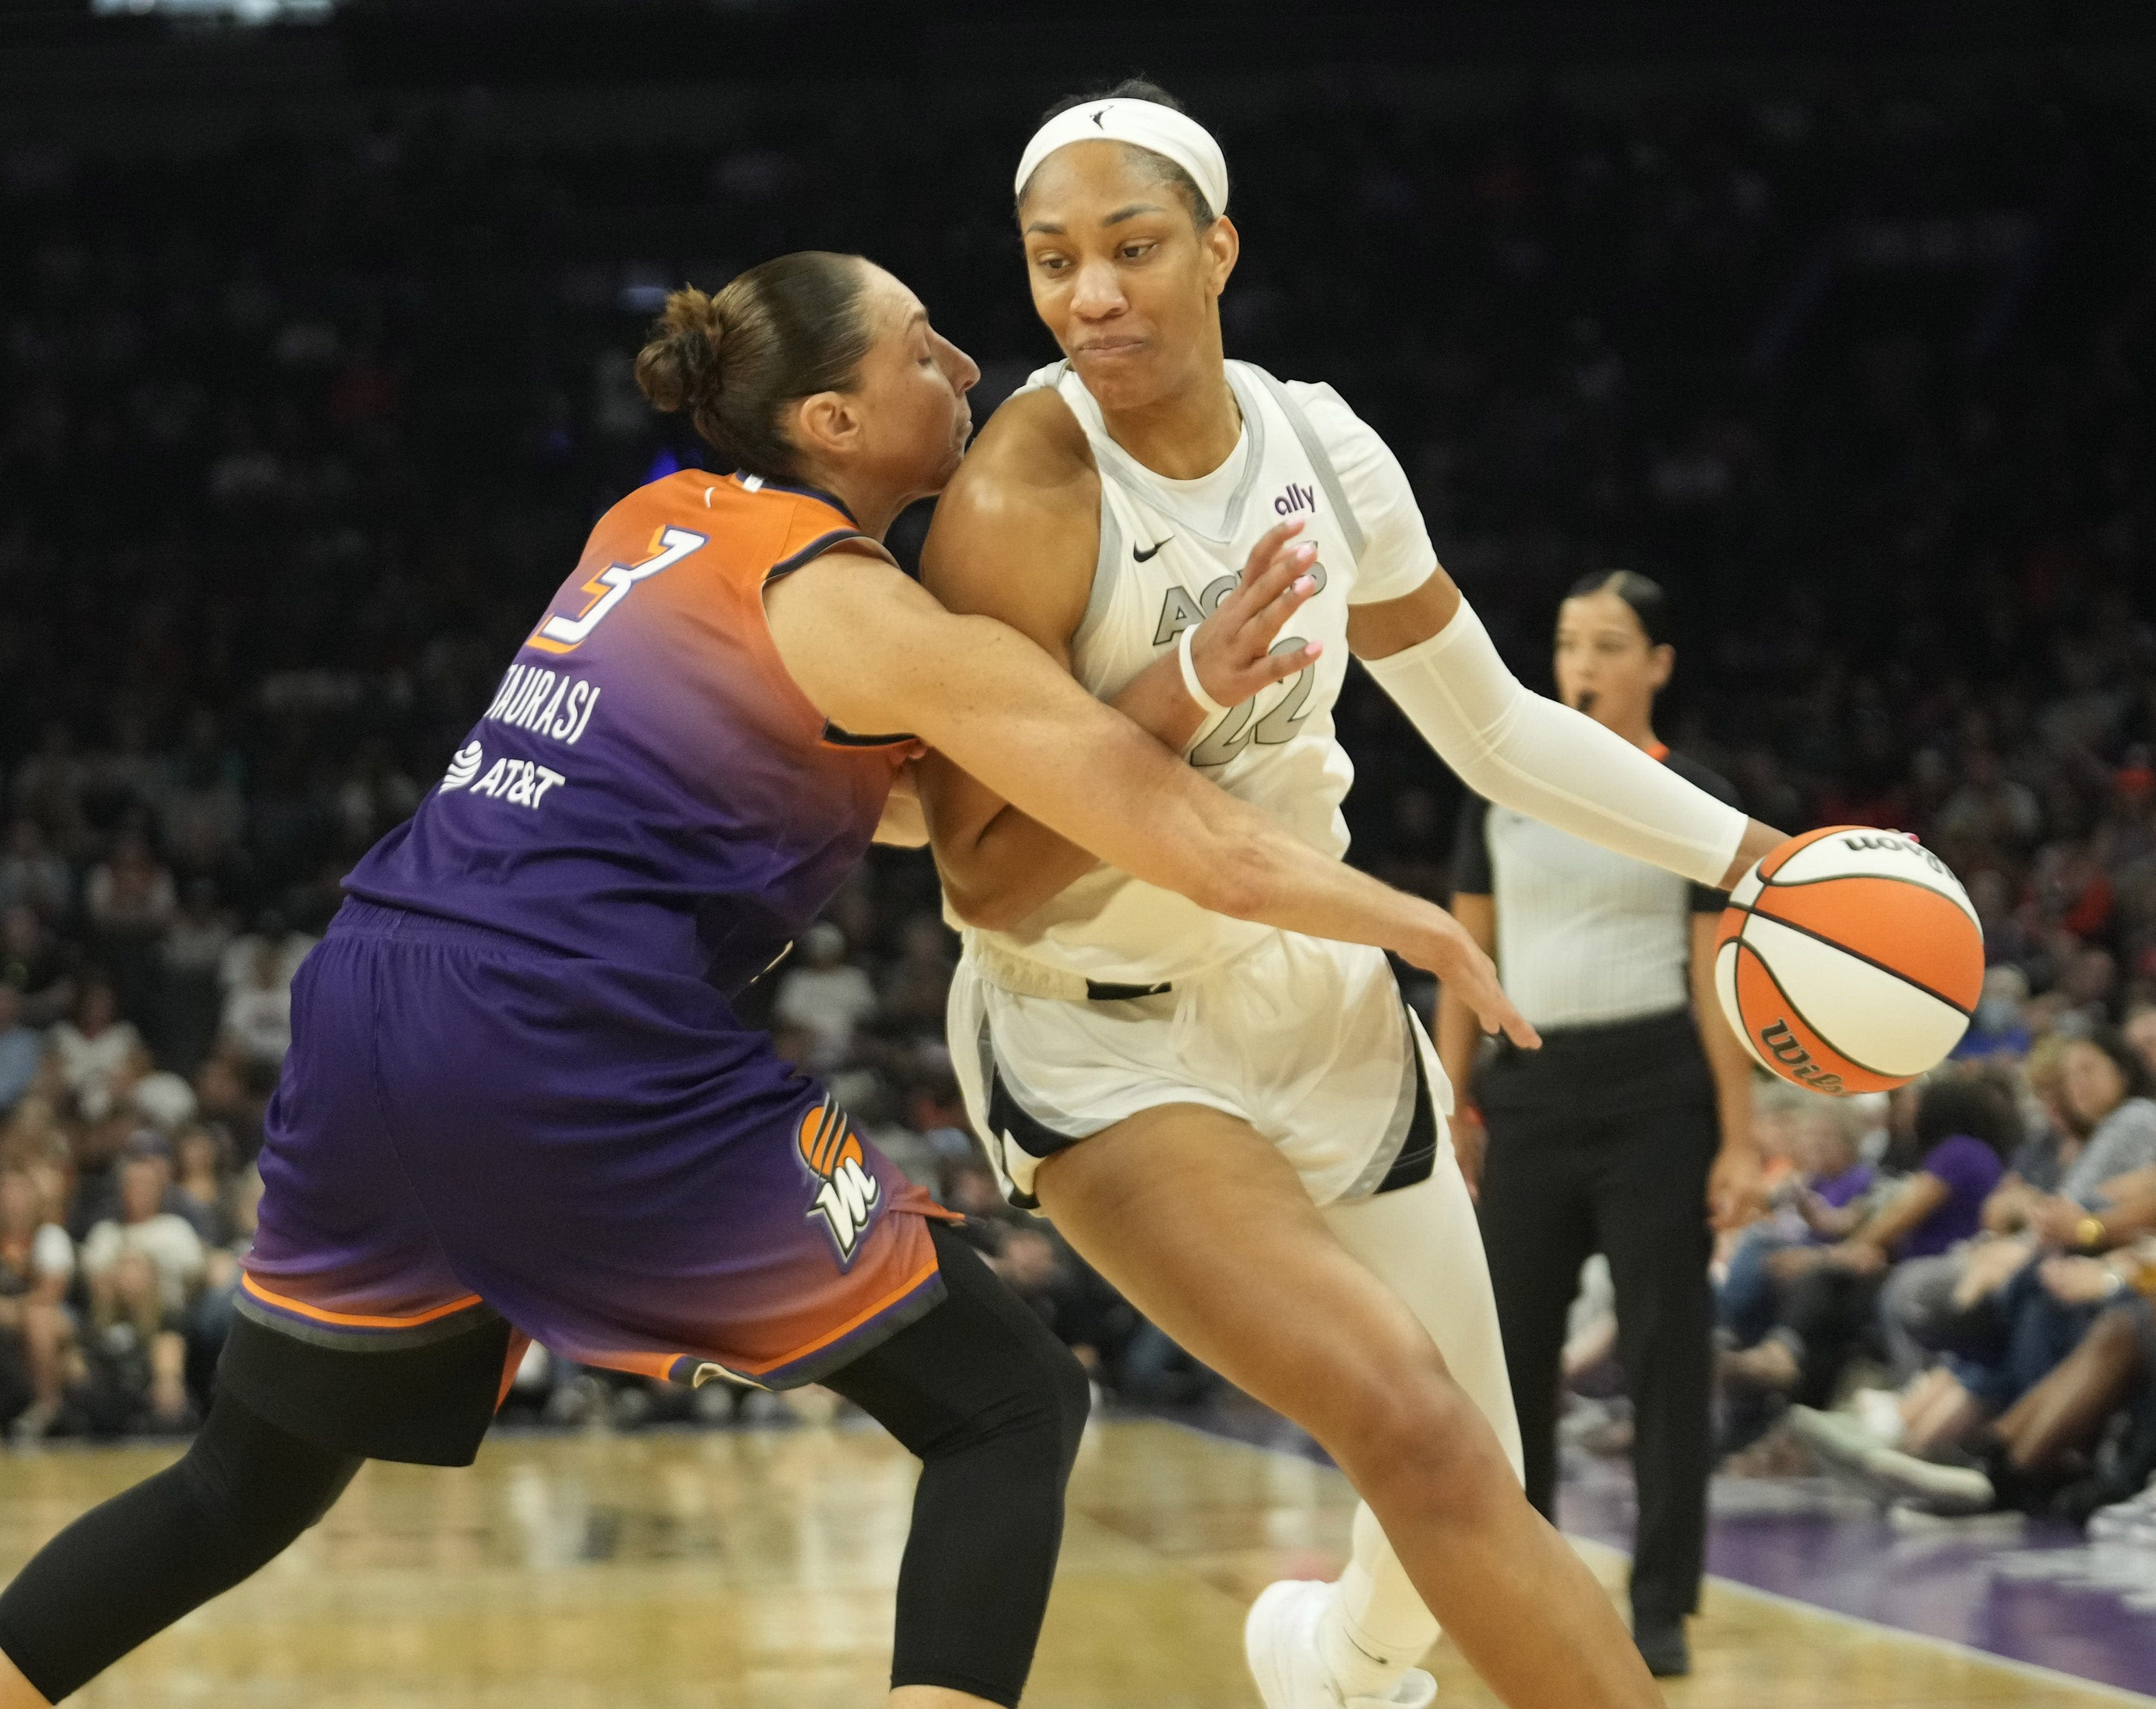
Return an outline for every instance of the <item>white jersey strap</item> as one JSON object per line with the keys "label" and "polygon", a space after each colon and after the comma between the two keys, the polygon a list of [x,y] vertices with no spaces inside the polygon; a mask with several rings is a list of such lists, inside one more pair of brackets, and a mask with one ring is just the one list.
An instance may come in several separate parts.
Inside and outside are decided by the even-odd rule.
{"label": "white jersey strap", "polygon": [[1365,549],[1366,536],[1349,502],[1330,453],[1304,410],[1281,381],[1262,368],[1245,362],[1235,365],[1263,384],[1291,424],[1331,506],[1352,556],[1359,562]]}

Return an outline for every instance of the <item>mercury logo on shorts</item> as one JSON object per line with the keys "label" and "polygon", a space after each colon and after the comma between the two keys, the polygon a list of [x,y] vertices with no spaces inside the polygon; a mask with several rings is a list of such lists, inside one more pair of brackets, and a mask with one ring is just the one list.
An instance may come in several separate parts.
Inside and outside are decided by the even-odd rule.
{"label": "mercury logo on shorts", "polygon": [[859,1250],[861,1239],[880,1204],[880,1184],[868,1171],[864,1151],[845,1115],[828,1098],[803,1116],[797,1137],[798,1152],[816,1184],[807,1215],[822,1219],[843,1270],[850,1267]]}

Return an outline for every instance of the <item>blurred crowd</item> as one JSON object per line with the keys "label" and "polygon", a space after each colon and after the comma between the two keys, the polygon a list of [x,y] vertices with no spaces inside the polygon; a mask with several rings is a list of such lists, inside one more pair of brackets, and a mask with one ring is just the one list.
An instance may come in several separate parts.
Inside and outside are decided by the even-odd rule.
{"label": "blurred crowd", "polygon": [[[1992,1436],[2049,1374],[2035,1342],[2077,1356],[2097,1327],[2131,1318],[2138,1150],[2100,1181],[2121,1112],[2156,1146],[2156,119],[2146,109],[2035,86],[1912,97],[1452,103],[1363,90],[1299,95],[1292,124],[1257,87],[1197,101],[1235,169],[1243,258],[1223,305],[1229,353],[1335,384],[1399,450],[1441,553],[1531,680],[1561,591],[1584,570],[1624,563],[1672,590],[1679,654],[1669,735],[1733,779],[1757,816],[1794,828],[1856,821],[1915,829],[1965,878],[1984,924],[1991,972],[1962,1064],[1885,1114],[1857,1103],[1763,1111],[1788,1176],[1770,1218],[1725,1254],[1732,1449],[1782,1440],[1869,1380],[1900,1378],[1915,1398],[1872,1404],[1867,1440],[1998,1484]],[[513,125],[482,95],[392,105],[335,135],[264,131],[228,146],[0,151],[0,1409],[18,1437],[183,1426],[202,1404],[259,1189],[251,1162],[287,1041],[294,972],[359,852],[413,808],[573,560],[594,516],[638,482],[699,459],[635,394],[629,359],[665,290],[796,247],[858,248],[894,269],[983,366],[985,405],[1052,353],[1026,302],[1008,192],[1024,114],[954,103],[894,122],[869,105],[812,127],[747,105],[669,141]],[[974,1214],[998,1265],[1105,1385],[1138,1399],[1188,1399],[1214,1380],[1159,1337],[1040,1223],[1006,1209],[967,1137],[941,1037],[954,948],[923,858],[880,852],[748,1003],[908,1169]],[[1361,775],[1348,810],[1358,859],[1396,883],[1442,896],[1455,784],[1382,700],[1358,680],[1339,722]],[[558,1420],[776,1405],[767,1396],[669,1394],[533,1356],[513,1409]],[[2118,1445],[2147,1357],[2104,1327],[2104,1429],[2058,1465]]]}
{"label": "blurred crowd", "polygon": [[[1887,1505],[1947,1517],[2011,1511],[2072,1521],[2156,1547],[2156,1004],[2140,1003],[2118,1028],[2082,1012],[1970,1035],[1949,1064],[1895,1093],[1828,1101],[1775,1082],[1760,1085],[1756,1127],[1773,1183],[1765,1216],[1723,1240],[1716,1266],[1723,1449],[1732,1469],[1766,1474],[1820,1465]],[[1575,1378],[1594,1391],[1609,1337],[1591,1312],[1571,1356]]]}

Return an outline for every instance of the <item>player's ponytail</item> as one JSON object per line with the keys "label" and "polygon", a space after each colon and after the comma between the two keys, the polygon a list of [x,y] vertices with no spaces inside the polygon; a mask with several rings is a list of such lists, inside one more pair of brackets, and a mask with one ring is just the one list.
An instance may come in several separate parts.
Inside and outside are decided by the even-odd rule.
{"label": "player's ponytail", "polygon": [[822,391],[851,391],[873,336],[860,310],[866,264],[858,256],[804,250],[783,255],[747,269],[713,295],[690,286],[670,293],[635,363],[638,385],[656,408],[687,413],[700,435],[742,472],[781,480],[795,477],[796,454],[780,420],[788,405]]}

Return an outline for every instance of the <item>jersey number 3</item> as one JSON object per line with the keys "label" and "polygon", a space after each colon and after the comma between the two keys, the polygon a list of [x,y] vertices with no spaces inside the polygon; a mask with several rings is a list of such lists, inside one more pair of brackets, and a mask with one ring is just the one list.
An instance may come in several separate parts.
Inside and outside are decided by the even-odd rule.
{"label": "jersey number 3", "polygon": [[660,530],[654,541],[654,555],[634,565],[612,564],[582,585],[580,591],[592,597],[578,616],[551,616],[530,639],[528,645],[554,654],[567,654],[580,645],[638,582],[667,568],[707,544],[707,536],[684,529],[669,526]]}

